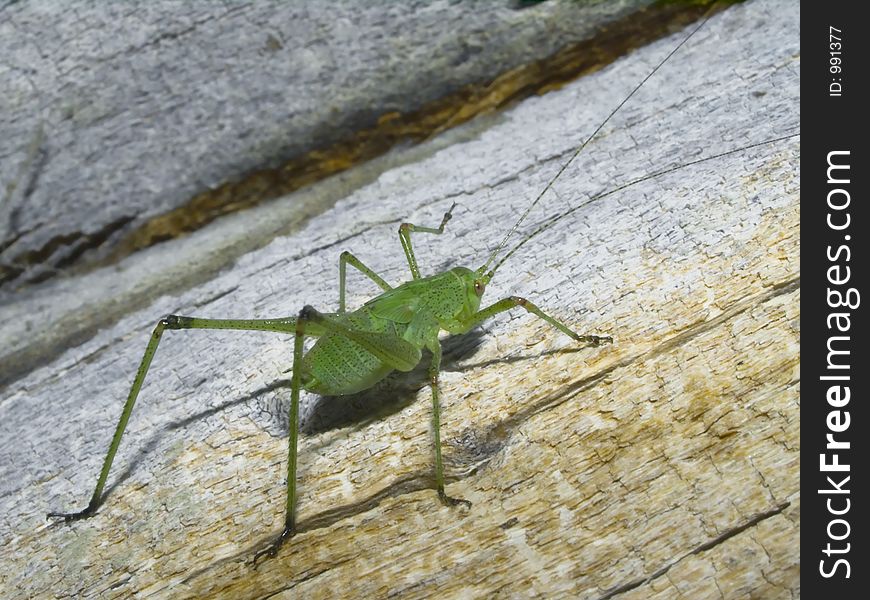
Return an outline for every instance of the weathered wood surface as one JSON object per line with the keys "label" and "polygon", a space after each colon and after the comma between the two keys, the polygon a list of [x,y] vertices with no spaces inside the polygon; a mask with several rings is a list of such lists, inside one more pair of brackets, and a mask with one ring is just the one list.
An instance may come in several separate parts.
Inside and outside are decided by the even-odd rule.
{"label": "weathered wood surface", "polygon": [[[410,4],[387,1],[215,3],[211,2],[151,3],[147,6],[81,2],[0,2],[0,230],[0,370],[0,384],[55,356],[57,347],[81,343],[101,327],[167,293],[177,293],[208,278],[237,257],[295,229],[311,212],[319,212],[380,172],[377,163],[315,191],[287,198],[277,219],[226,221],[193,244],[157,250],[161,260],[116,261],[133,247],[179,236],[227,210],[293,188],[358,161],[345,150],[323,157],[324,149],[373,127],[386,148],[397,130],[375,126],[381,119],[405,115],[472,84],[487,85],[494,77],[583,39],[649,0],[592,3],[546,2],[518,11],[513,1],[468,4],[434,0]],[[117,269],[81,273],[110,257]],[[211,192],[221,201],[204,202]]]}
{"label": "weathered wood surface", "polygon": [[[285,455],[290,339],[264,333],[170,332],[164,339],[117,459],[105,505],[93,519],[69,525],[45,523],[46,511],[84,507],[148,333],[157,317],[170,312],[208,316],[270,316],[294,314],[304,303],[331,309],[337,300],[337,254],[348,248],[393,283],[408,278],[395,230],[401,220],[435,224],[453,200],[460,205],[444,236],[416,236],[417,258],[429,272],[455,264],[478,265],[523,208],[592,129],[676,42],[678,33],[560,91],[525,102],[501,117],[451,134],[460,140],[385,173],[291,236],[282,237],[183,295],[164,297],[6,388],[0,400],[0,588],[4,597],[50,596],[401,597],[790,598],[799,594],[799,140],[792,138],[673,172],[592,203],[535,239],[502,268],[485,298],[525,295],[577,329],[614,335],[613,347],[575,351],[568,339],[520,312],[494,320],[469,337],[445,340],[443,427],[450,493],[473,501],[471,510],[442,508],[433,492],[429,397],[422,369],[349,399],[307,399],[300,449],[300,535],[257,571],[247,563],[253,549],[280,530]],[[537,213],[535,221],[633,178],[676,164],[796,132],[799,114],[799,8],[790,2],[752,2],[719,14],[622,110],[568,170]],[[350,303],[357,305],[375,292],[362,278],[352,278]]]}
{"label": "weathered wood surface", "polygon": [[[385,0],[333,2],[200,2],[103,5],[98,2],[53,3],[49,2],[1,3],[0,14],[0,178],[7,185],[21,179],[15,198],[0,210],[0,253],[6,265],[24,262],[26,280],[75,263],[84,251],[105,253],[120,236],[150,218],[187,202],[197,192],[313,149],[324,147],[360,128],[373,126],[381,116],[392,111],[410,112],[461,87],[543,57],[590,34],[597,26],[637,7],[642,2],[544,3],[520,11],[514,2],[477,2],[473,8],[445,0],[399,3]],[[29,265],[28,252],[44,256],[41,262]],[[35,158],[30,146],[38,140]]]}

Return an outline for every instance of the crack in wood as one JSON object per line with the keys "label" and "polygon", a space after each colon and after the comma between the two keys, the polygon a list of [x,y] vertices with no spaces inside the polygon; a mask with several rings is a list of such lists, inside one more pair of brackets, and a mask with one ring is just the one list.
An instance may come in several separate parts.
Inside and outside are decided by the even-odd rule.
{"label": "crack in wood", "polygon": [[14,256],[0,264],[0,286],[10,283],[23,276],[27,278],[27,283],[38,283],[63,272],[63,268],[73,265],[86,251],[98,248],[114,234],[122,230],[133,221],[135,217],[124,215],[106,224],[98,230],[88,233],[82,231],[55,236],[38,249],[30,250]]}
{"label": "crack in wood", "polygon": [[666,575],[671,568],[683,560],[691,556],[700,554],[717,546],[768,519],[780,514],[790,506],[792,502],[784,502],[767,511],[759,513],[743,523],[727,530],[718,536],[694,548],[674,561],[667,564],[646,578],[635,580],[607,591],[604,595],[596,600],[606,600],[638,588]]}
{"label": "crack in wood", "polygon": [[[407,114],[393,112],[365,119],[374,122],[372,126],[361,128],[334,144],[285,160],[280,166],[255,170],[245,176],[194,195],[182,205],[127,228],[134,217],[112,228],[124,230],[119,238],[92,259],[83,259],[84,250],[103,248],[109,236],[89,235],[89,242],[74,248],[57,260],[52,258],[57,251],[77,240],[82,234],[63,234],[6,262],[12,266],[0,269],[0,287],[16,279],[26,278],[25,283],[40,283],[72,265],[83,272],[116,263],[134,252],[199,229],[224,215],[244,210],[295,191],[382,155],[400,143],[409,141],[418,143],[479,116],[499,110],[520,100],[559,89],[571,81],[599,70],[621,57],[697,20],[713,11],[723,10],[732,2],[705,2],[683,4],[661,1],[602,26],[591,38],[568,46],[550,56],[499,74],[489,81],[470,83]],[[176,32],[168,32],[146,42],[145,47],[186,34],[205,23],[236,11],[237,7],[222,15],[196,22]],[[32,278],[27,271],[39,264],[50,268],[39,269]]]}

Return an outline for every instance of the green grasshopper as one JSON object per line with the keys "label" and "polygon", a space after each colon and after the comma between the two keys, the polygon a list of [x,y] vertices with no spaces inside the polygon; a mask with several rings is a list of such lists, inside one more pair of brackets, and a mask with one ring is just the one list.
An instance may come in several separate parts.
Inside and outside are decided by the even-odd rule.
{"label": "green grasshopper", "polygon": [[[576,341],[596,346],[613,341],[608,337],[578,334],[523,297],[510,296],[480,310],[481,298],[498,265],[488,268],[496,254],[477,270],[459,267],[428,277],[421,277],[411,243],[411,233],[442,233],[455,207],[454,203],[437,228],[421,227],[405,222],[399,227],[399,235],[413,279],[393,288],[351,253],[344,251],[339,259],[339,311],[332,313],[322,313],[307,305],[295,317],[268,319],[215,319],[170,315],[158,322],[147,345],[103,465],[95,490],[87,507],[76,513],[49,513],[49,517],[55,517],[70,521],[92,516],[98,509],[112,463],[136,400],[164,331],[182,329],[223,329],[295,333],[291,385],[290,430],[285,525],[281,534],[265,552],[273,556],[283,541],[294,534],[296,523],[296,475],[299,399],[301,389],[325,396],[349,395],[368,389],[394,371],[411,372],[421,361],[423,347],[433,355],[428,370],[432,394],[436,486],[439,499],[447,505],[470,504],[467,500],[450,497],[445,492],[440,436],[439,374],[442,352],[438,335],[441,330],[461,335],[488,318],[516,307],[521,307],[544,320]],[[345,280],[347,264],[358,269],[383,289],[384,293],[352,312],[345,311]],[[302,349],[305,337],[318,339],[306,354]]]}
{"label": "green grasshopper", "polygon": [[[470,505],[469,501],[448,496],[445,491],[440,435],[439,373],[442,355],[439,333],[463,334],[490,317],[517,307],[536,315],[578,343],[594,346],[613,342],[610,336],[579,334],[525,298],[510,296],[480,309],[482,296],[501,264],[529,240],[580,207],[642,181],[671,171],[675,168],[645,177],[585,201],[567,211],[546,220],[496,262],[498,255],[532,210],[571,163],[622,106],[704,24],[704,20],[634,88],[572,154],[531,203],[480,268],[455,267],[445,272],[426,277],[421,276],[411,242],[411,233],[442,234],[456,204],[445,213],[439,227],[423,227],[408,223],[401,224],[398,234],[413,279],[394,288],[350,252],[342,252],[339,261],[339,306],[337,312],[323,313],[307,305],[294,317],[263,319],[216,319],[171,315],[161,319],[153,331],[140,363],[88,505],[83,511],[69,513],[52,512],[47,516],[69,521],[90,517],[97,512],[111,467],[135,403],[165,330],[213,329],[278,332],[294,335],[289,424],[289,442],[284,530],[268,547],[256,553],[254,560],[265,554],[274,556],[284,541],[293,536],[296,530],[296,479],[299,403],[301,389],[328,396],[353,394],[369,388],[394,371],[410,371],[421,362],[424,348],[431,353],[428,374],[431,393],[435,456],[435,481],[438,497],[446,505]],[[381,288],[383,293],[352,312],[346,312],[345,287],[347,264],[356,268]],[[314,345],[304,353],[305,338],[316,338]]]}

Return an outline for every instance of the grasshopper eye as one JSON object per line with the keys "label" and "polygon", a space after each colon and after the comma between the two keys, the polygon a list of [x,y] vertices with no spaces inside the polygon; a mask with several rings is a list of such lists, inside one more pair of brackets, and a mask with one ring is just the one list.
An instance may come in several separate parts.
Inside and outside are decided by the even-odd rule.
{"label": "grasshopper eye", "polygon": [[474,283],[474,287],[475,293],[479,296],[483,295],[484,288],[483,284],[479,281],[475,281]]}

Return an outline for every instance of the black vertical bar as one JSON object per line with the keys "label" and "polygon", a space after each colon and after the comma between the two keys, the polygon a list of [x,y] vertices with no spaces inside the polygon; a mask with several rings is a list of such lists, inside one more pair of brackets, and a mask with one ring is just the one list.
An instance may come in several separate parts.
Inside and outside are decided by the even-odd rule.
{"label": "black vertical bar", "polygon": [[869,429],[867,409],[870,363],[862,347],[868,343],[866,314],[870,297],[867,281],[866,247],[870,226],[865,206],[868,201],[866,180],[870,175],[866,152],[869,96],[866,90],[869,28],[862,14],[863,2],[831,1],[802,3],[801,36],[802,186],[801,242],[802,283],[801,368],[801,594],[808,598],[864,598],[870,588],[870,566],[867,549],[870,539],[867,529],[868,493],[867,461]]}

